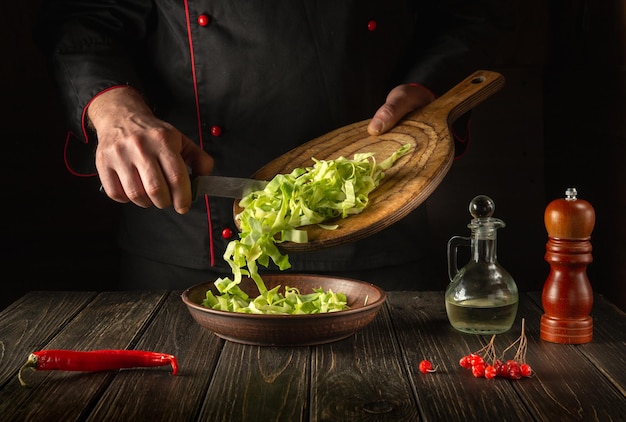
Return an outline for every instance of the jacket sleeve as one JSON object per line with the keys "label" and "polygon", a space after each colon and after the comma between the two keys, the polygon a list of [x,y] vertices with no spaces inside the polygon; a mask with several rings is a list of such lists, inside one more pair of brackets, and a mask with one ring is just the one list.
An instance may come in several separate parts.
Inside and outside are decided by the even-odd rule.
{"label": "jacket sleeve", "polygon": [[511,18],[505,9],[506,2],[498,0],[437,0],[439,1],[421,2],[417,10],[417,26],[416,37],[413,41],[416,49],[415,59],[404,79],[406,83],[419,83],[429,88],[437,95],[441,95],[475,71],[492,67],[496,64],[496,45],[499,35],[511,30],[512,26]]}
{"label": "jacket sleeve", "polygon": [[132,86],[141,91],[142,89],[137,70],[137,61],[140,56],[136,46],[146,33],[152,6],[150,1],[135,0],[131,2],[90,1],[78,0],[48,0],[43,3],[34,34],[35,39],[51,66],[51,71],[67,116],[70,129],[76,137],[85,142],[85,110],[92,98],[104,90],[113,86],[126,85]]}

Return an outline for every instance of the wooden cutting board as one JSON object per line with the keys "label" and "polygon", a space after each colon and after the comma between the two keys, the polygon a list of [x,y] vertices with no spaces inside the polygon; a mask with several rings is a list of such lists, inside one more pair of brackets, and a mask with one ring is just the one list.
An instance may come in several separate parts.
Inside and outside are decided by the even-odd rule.
{"label": "wooden cutting board", "polygon": [[[273,160],[255,173],[252,178],[270,181],[276,174],[286,174],[297,168],[309,167],[313,165],[312,157],[321,160],[331,160],[342,156],[352,159],[355,153],[374,153],[378,162],[384,160],[406,143],[412,144],[411,151],[397,161],[393,167],[386,171],[382,182],[369,196],[369,202],[362,213],[333,221],[340,226],[334,230],[326,230],[315,225],[307,226],[309,242],[303,243],[285,242],[280,244],[280,248],[286,251],[310,251],[352,242],[371,236],[403,218],[425,201],[441,182],[452,165],[455,151],[450,126],[455,120],[502,88],[504,84],[504,77],[495,72],[481,70],[472,74],[446,93],[427,106],[408,115],[388,132],[379,136],[370,136],[367,131],[369,119],[342,127],[310,141]],[[235,216],[242,211],[235,200],[234,211]]]}

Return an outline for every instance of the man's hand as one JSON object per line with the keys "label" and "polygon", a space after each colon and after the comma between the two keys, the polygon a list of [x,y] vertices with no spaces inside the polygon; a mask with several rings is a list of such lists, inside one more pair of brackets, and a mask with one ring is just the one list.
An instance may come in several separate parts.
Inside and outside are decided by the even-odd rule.
{"label": "man's hand", "polygon": [[93,100],[88,109],[88,116],[97,134],[96,165],[103,188],[109,197],[116,201],[124,203],[131,202],[145,208],[152,206],[162,209],[173,205],[177,213],[184,214],[189,210],[191,203],[191,190],[188,165],[195,175],[209,175],[213,168],[213,159],[173,126],[155,117],[140,95],[132,88],[120,87],[102,93]]}
{"label": "man's hand", "polygon": [[430,103],[435,100],[435,96],[430,90],[420,85],[406,84],[398,86],[391,90],[386,99],[386,103],[379,108],[368,125],[368,133],[371,135],[379,135],[389,130],[401,119],[407,114]]}

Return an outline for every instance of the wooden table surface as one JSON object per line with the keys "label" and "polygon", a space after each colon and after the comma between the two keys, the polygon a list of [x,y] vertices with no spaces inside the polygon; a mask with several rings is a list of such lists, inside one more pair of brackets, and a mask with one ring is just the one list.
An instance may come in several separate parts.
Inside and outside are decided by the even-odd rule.
{"label": "wooden table surface", "polygon": [[[193,322],[178,292],[30,292],[0,313],[0,421],[9,421],[313,421],[435,421],[456,420],[479,421],[589,421],[626,420],[626,314],[598,295],[593,306],[594,332],[593,342],[579,346],[548,343],[539,338],[539,323],[542,312],[539,293],[521,295],[517,321],[509,332],[496,336],[495,345],[499,352],[519,337],[523,317],[529,345],[526,358],[536,375],[519,380],[474,378],[469,370],[459,367],[459,358],[485,345],[491,337],[463,334],[454,330],[447,321],[442,292],[389,292],[386,304],[372,324],[346,340],[320,346],[287,348],[248,346],[222,340]],[[177,355],[180,373],[173,377],[169,367],[98,372],[26,371],[23,376],[30,386],[20,386],[17,373],[31,352],[43,349],[117,349],[151,350]],[[429,359],[438,371],[423,375],[418,368],[420,360]]]}

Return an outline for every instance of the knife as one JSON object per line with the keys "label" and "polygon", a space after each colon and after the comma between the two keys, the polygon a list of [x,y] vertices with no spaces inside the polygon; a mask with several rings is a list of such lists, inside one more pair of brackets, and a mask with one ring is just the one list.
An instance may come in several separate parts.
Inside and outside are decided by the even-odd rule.
{"label": "knife", "polygon": [[253,179],[219,176],[196,176],[192,181],[192,199],[194,200],[203,195],[210,195],[222,197],[238,199],[242,198],[251,192],[259,190],[263,190],[268,183],[267,181]]}

